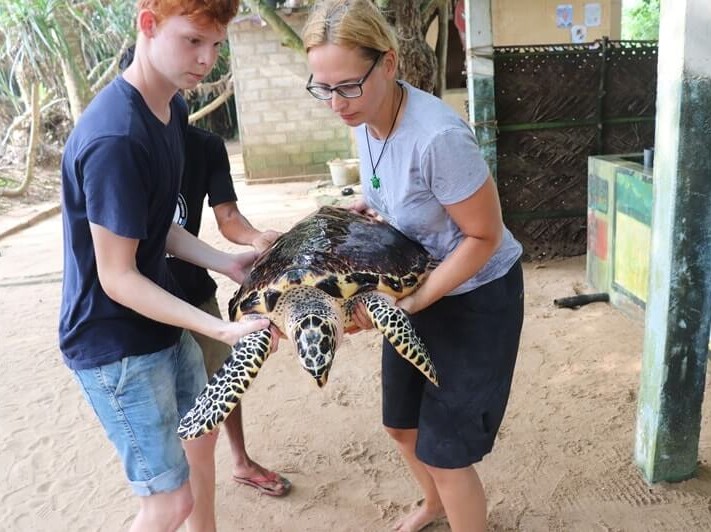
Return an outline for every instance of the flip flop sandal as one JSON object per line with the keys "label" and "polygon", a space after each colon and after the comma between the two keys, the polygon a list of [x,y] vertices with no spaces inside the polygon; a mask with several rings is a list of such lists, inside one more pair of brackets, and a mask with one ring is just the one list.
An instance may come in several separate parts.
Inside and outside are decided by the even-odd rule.
{"label": "flip flop sandal", "polygon": [[240,477],[233,475],[233,480],[237,483],[249,486],[255,488],[261,493],[275,497],[282,497],[289,493],[291,486],[291,482],[277,473],[272,471],[264,475],[258,475],[250,477]]}

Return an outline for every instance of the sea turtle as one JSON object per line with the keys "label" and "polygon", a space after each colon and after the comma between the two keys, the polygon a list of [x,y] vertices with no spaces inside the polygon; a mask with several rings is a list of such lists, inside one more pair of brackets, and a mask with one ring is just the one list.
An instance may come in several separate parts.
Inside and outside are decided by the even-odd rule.
{"label": "sea turtle", "polygon": [[[356,303],[362,301],[376,328],[380,330],[401,356],[408,360],[436,385],[437,378],[426,348],[411,326],[406,313],[394,305],[394,301],[412,293],[421,283],[436,263],[421,245],[411,240],[388,223],[340,208],[323,207],[282,235],[256,261],[250,273],[229,303],[229,318],[235,320],[250,314],[267,317],[293,344],[304,369],[313,376],[320,388],[326,383],[335,352],[341,341],[344,331],[353,325],[351,317]],[[255,377],[271,350],[271,336],[267,329],[246,335],[235,345],[230,356],[196,400],[195,405],[181,420],[177,434],[183,439],[192,439],[212,431],[228,416]]]}

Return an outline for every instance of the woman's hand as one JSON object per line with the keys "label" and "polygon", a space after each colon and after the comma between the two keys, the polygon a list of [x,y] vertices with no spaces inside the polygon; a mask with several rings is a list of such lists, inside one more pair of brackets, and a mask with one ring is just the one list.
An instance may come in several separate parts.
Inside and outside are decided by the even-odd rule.
{"label": "woman's hand", "polygon": [[396,306],[400,308],[404,311],[409,315],[411,315],[417,312],[423,308],[418,304],[416,293],[405,297],[401,299],[396,302]]}
{"label": "woman's hand", "polygon": [[370,318],[367,313],[365,306],[362,302],[358,302],[356,305],[352,316],[353,326],[344,331],[349,334],[353,334],[365,330],[372,329],[374,326]]}
{"label": "woman's hand", "polygon": [[349,211],[361,214],[365,214],[369,208],[365,200],[361,198],[355,201],[349,206],[347,208]]}
{"label": "woman's hand", "polygon": [[[360,301],[356,305],[352,316],[353,326],[344,332],[351,334],[364,330],[372,329],[374,325],[367,312],[365,305]],[[392,298],[393,304],[404,311],[409,315],[413,314],[424,308],[417,297],[416,292],[396,301]]]}
{"label": "woman's hand", "polygon": [[347,208],[349,211],[364,215],[370,218],[376,219],[382,222],[383,218],[378,214],[378,212],[368,206],[366,202],[362,199],[358,199]]}

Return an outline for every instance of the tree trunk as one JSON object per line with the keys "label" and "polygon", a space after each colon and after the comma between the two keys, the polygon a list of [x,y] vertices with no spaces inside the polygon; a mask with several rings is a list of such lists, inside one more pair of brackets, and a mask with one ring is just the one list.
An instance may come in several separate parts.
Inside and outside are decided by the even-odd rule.
{"label": "tree trunk", "polygon": [[449,30],[450,0],[439,0],[437,8],[438,31],[435,51],[437,66],[437,73],[436,84],[434,94],[441,98],[446,88],[446,72],[448,48]]}
{"label": "tree trunk", "polygon": [[[95,95],[110,81],[115,77],[119,70],[118,66],[121,58],[130,45],[132,40],[128,37],[126,37],[121,46],[118,52],[96,81],[91,85],[90,90],[91,94]],[[87,80],[91,79],[91,73],[87,76]]]}
{"label": "tree trunk", "polygon": [[0,189],[0,196],[13,197],[17,197],[23,195],[26,191],[34,175],[34,168],[37,149],[39,144],[40,130],[40,114],[41,116],[39,101],[39,87],[38,83],[34,82],[31,87],[30,105],[31,111],[31,116],[30,135],[27,150],[25,173],[23,180],[19,187],[14,189]]}
{"label": "tree trunk", "polygon": [[283,46],[293,49],[302,55],[305,55],[305,51],[301,37],[279,16],[273,8],[269,6],[262,0],[243,0],[252,12],[256,13],[281,37]]}
{"label": "tree trunk", "polygon": [[76,23],[72,19],[67,6],[58,5],[54,13],[56,22],[66,44],[66,52],[59,57],[64,81],[67,92],[70,110],[74,124],[76,124],[81,114],[88,104],[92,97],[90,84],[86,74],[87,70],[83,64],[83,55],[80,36],[76,29]]}
{"label": "tree trunk", "polygon": [[226,85],[226,88],[216,97],[207,104],[189,115],[187,123],[192,124],[216,110],[227,101],[234,92],[234,85],[231,75]]}
{"label": "tree trunk", "polygon": [[[6,130],[3,137],[0,141],[0,147],[6,145],[9,141],[13,132],[20,127],[26,127],[25,123],[31,116],[32,109],[30,100],[29,107],[21,114],[15,117],[10,125]],[[40,101],[40,115],[48,110],[55,105],[66,102],[65,98],[54,98],[54,93],[51,89],[49,92],[45,93],[45,97],[44,100]],[[53,98],[51,101],[47,102],[50,98]]]}
{"label": "tree trunk", "polygon": [[22,53],[19,62],[15,71],[15,80],[20,92],[20,97],[27,112],[32,108],[31,89],[35,82],[35,75],[30,62]]}
{"label": "tree trunk", "polygon": [[381,0],[376,3],[396,31],[400,47],[400,77],[416,87],[433,94],[438,76],[437,69],[437,61],[434,50],[427,44],[422,29],[422,16],[420,3],[412,0]]}

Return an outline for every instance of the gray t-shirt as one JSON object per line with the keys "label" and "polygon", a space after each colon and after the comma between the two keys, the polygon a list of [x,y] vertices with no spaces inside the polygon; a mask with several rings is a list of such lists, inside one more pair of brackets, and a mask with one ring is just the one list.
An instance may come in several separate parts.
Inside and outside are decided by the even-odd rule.
{"label": "gray t-shirt", "polygon": [[[463,238],[463,234],[443,206],[466,200],[482,186],[489,175],[489,170],[481,154],[470,126],[439,98],[418,89],[405,82],[401,82],[408,96],[400,123],[388,141],[379,163],[375,163],[383,150],[383,141],[369,137],[371,158],[377,166],[376,173],[380,182],[380,189],[374,189],[371,182],[373,170],[366,140],[365,124],[354,129],[360,160],[360,175],[365,202],[391,224],[412,239],[421,243],[434,258],[442,260],[452,253]],[[506,274],[522,253],[522,247],[514,238],[509,230],[505,229],[501,244],[485,266],[474,276],[453,290],[448,295],[465,293]]]}

